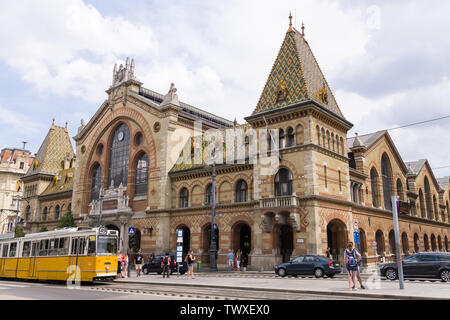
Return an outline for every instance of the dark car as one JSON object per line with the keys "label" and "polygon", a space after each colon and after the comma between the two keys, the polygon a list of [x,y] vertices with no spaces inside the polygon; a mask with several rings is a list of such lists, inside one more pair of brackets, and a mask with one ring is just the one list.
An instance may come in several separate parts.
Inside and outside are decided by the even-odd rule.
{"label": "dark car", "polygon": [[[161,264],[165,255],[157,255],[153,257],[151,261],[149,261],[145,262],[142,268],[143,274],[147,274],[155,272],[159,274],[162,274],[162,269]],[[179,273],[182,274],[186,273],[187,269],[187,266],[185,262],[177,263],[176,260],[175,254],[170,254],[171,263],[170,264],[170,274],[175,273],[173,272],[178,272],[178,265],[179,267]]]}
{"label": "dark car", "polygon": [[275,273],[282,277],[289,275],[297,276],[298,275],[313,275],[317,278],[323,277],[325,275],[331,278],[336,274],[341,273],[341,268],[339,262],[334,261],[326,257],[315,255],[301,255],[292,259],[291,261],[277,265],[275,268]]}
{"label": "dark car", "polygon": [[[405,278],[436,278],[446,282],[450,281],[450,253],[428,252],[417,253],[407,257],[402,260],[403,274]],[[388,263],[380,266],[380,274],[390,280],[394,280],[398,278],[398,272],[397,263]]]}

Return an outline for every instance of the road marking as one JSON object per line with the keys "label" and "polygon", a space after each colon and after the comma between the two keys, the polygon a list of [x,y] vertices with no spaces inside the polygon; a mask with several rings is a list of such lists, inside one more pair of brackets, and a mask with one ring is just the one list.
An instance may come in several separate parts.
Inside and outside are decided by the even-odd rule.
{"label": "road marking", "polygon": [[24,285],[9,284],[5,283],[0,283],[0,288],[6,289],[2,287],[4,286],[8,287],[21,288],[26,288],[30,286]]}

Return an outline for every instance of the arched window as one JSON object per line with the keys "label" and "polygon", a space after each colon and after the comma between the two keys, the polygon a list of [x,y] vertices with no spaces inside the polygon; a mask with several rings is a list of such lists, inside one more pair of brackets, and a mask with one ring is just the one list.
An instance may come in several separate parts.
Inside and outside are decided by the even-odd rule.
{"label": "arched window", "polygon": [[283,129],[279,129],[279,149],[283,149],[285,146],[285,134]]}
{"label": "arched window", "polygon": [[278,172],[275,177],[275,196],[281,196],[292,195],[292,175],[290,171],[285,168],[281,168]]}
{"label": "arched window", "polygon": [[327,149],[330,150],[331,150],[330,145],[330,138],[331,140],[330,135],[330,133],[327,129],[326,135],[327,133]]}
{"label": "arched window", "polygon": [[433,252],[437,251],[436,238],[434,234],[432,234],[431,237],[431,242],[432,250]]}
{"label": "arched window", "polygon": [[236,188],[236,202],[246,202],[247,200],[248,192],[248,188],[247,183],[243,180],[241,180],[237,183]]}
{"label": "arched window", "polygon": [[206,205],[210,205],[212,201],[212,184],[209,184],[206,189],[205,196],[205,203]]}
{"label": "arched window", "polygon": [[326,136],[324,128],[321,129],[322,141],[322,145],[325,149],[326,145]]}
{"label": "arched window", "polygon": [[185,187],[181,189],[179,197],[179,207],[182,208],[186,208],[188,207],[189,193],[187,189]]}
{"label": "arched window", "polygon": [[48,209],[49,208],[45,207],[43,213],[43,221],[46,221],[47,219],[48,213]]}
{"label": "arched window", "polygon": [[416,253],[420,252],[420,242],[419,237],[417,233],[415,233],[414,236],[414,249],[415,253]]}
{"label": "arched window", "polygon": [[55,210],[55,220],[59,220],[60,214],[60,206],[58,205],[56,205]]}
{"label": "arched window", "polygon": [[341,150],[341,154],[344,155],[344,141],[342,137],[340,137],[340,142]]}
{"label": "arched window", "polygon": [[318,138],[317,144],[320,145],[321,143],[321,137],[320,130],[319,126],[316,126],[317,136],[317,140]]}
{"label": "arched window", "polygon": [[425,196],[427,212],[427,218],[432,220],[433,218],[433,214],[432,201],[430,185],[427,177],[425,177],[424,180]]}
{"label": "arched window", "polygon": [[395,239],[395,235],[393,230],[392,229],[389,233],[389,245],[391,255],[396,253],[396,246]]}
{"label": "arched window", "polygon": [[113,137],[111,145],[110,155],[109,176],[108,184],[109,186],[113,180],[114,184],[114,187],[118,187],[121,184],[126,187],[127,183],[128,168],[129,158],[130,136],[129,130],[126,124],[121,124],[115,131]]}
{"label": "arched window", "polygon": [[433,195],[433,203],[434,211],[435,215],[434,216],[435,220],[439,220],[439,213],[437,205],[436,197],[437,196]]}
{"label": "arched window", "polygon": [[425,251],[429,251],[430,250],[428,237],[426,233],[424,236],[424,247]]}
{"label": "arched window", "polygon": [[425,205],[424,197],[423,193],[421,189],[419,189],[419,199],[421,215],[422,218],[426,218]]}
{"label": "arched window", "polygon": [[409,251],[409,247],[408,238],[407,234],[404,232],[403,232],[401,237],[402,243],[403,254],[408,255]]}
{"label": "arched window", "polygon": [[287,130],[287,147],[291,147],[294,146],[295,142],[294,129],[291,127],[290,126]]}
{"label": "arched window", "polygon": [[336,151],[335,146],[335,138],[334,133],[331,133],[331,139],[332,151]]}
{"label": "arched window", "polygon": [[378,192],[379,177],[375,167],[373,167],[370,172],[371,185],[372,197],[372,203],[374,207],[379,207],[378,194],[379,190]]}
{"label": "arched window", "polygon": [[26,221],[30,221],[31,215],[31,207],[29,206],[26,207],[26,212],[25,219]]}
{"label": "arched window", "polygon": [[377,230],[375,235],[377,246],[377,254],[379,255],[383,255],[385,250],[384,241],[384,235],[382,231],[381,230]]}
{"label": "arched window", "polygon": [[103,180],[102,172],[100,164],[96,164],[93,169],[92,173],[91,188],[91,201],[98,200],[99,198],[99,193],[102,186]]}
{"label": "arched window", "polygon": [[148,185],[148,157],[146,153],[145,153],[140,156],[136,166],[135,190],[135,195],[138,196],[147,195]]}
{"label": "arched window", "polygon": [[340,144],[338,136],[336,136],[336,152],[339,153],[340,153]]}
{"label": "arched window", "polygon": [[392,210],[392,204],[391,200],[392,190],[392,168],[388,157],[386,153],[384,153],[381,160],[382,181],[383,187],[384,208],[387,210]]}

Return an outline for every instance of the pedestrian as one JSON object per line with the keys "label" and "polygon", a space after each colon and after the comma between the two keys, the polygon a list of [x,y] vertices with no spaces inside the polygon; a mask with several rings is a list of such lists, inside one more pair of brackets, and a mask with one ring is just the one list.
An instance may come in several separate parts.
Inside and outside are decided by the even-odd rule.
{"label": "pedestrian", "polygon": [[165,278],[165,274],[167,273],[167,278],[169,278],[170,272],[170,267],[171,259],[168,252],[166,252],[165,255],[162,260],[161,265],[162,270],[163,278]]}
{"label": "pedestrian", "polygon": [[239,248],[236,252],[236,268],[239,273],[240,269],[240,264],[241,260],[240,262],[241,256]]}
{"label": "pedestrian", "polygon": [[[352,242],[348,242],[347,247],[344,252],[344,259],[348,273],[349,289],[352,290],[357,290],[356,284],[357,280],[358,261],[360,260],[361,256],[358,251],[354,248],[353,249],[353,244]],[[353,285],[352,287],[352,283],[353,281]]]}
{"label": "pedestrian", "polygon": [[122,255],[120,250],[118,250],[118,259],[117,274],[117,278],[121,278],[122,266]]}
{"label": "pedestrian", "polygon": [[191,279],[195,279],[193,275],[193,266],[195,261],[195,257],[193,255],[193,250],[191,249],[185,259],[185,263],[186,262],[188,266],[187,278],[188,280],[190,275],[191,277]]}
{"label": "pedestrian", "polygon": [[246,270],[248,262],[248,256],[246,252],[244,252],[243,254],[242,252],[241,259],[241,267],[242,267],[244,272],[246,272]]}
{"label": "pedestrian", "polygon": [[233,270],[234,258],[234,256],[232,251],[230,248],[228,255],[227,254],[228,260],[228,265],[231,269],[232,270]]}
{"label": "pedestrian", "polygon": [[332,259],[331,249],[328,247],[327,246],[326,254],[327,258]]}
{"label": "pedestrian", "polygon": [[122,276],[123,278],[127,278],[128,276],[128,265],[129,261],[128,254],[122,254]]}
{"label": "pedestrian", "polygon": [[142,266],[144,262],[144,258],[140,251],[140,249],[135,257],[134,262],[135,270],[136,268],[137,277],[140,277],[141,269],[142,271]]}
{"label": "pedestrian", "polygon": [[[359,260],[357,264],[357,279],[360,284],[361,289],[365,289],[364,284],[363,286],[361,275],[360,277],[360,272],[362,264],[362,258],[360,259]],[[357,251],[359,255],[360,255],[359,251],[355,247],[356,253]]]}

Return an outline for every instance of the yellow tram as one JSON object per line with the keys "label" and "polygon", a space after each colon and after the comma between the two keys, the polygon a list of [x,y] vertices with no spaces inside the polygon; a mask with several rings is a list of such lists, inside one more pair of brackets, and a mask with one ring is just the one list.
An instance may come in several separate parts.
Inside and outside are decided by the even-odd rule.
{"label": "yellow tram", "polygon": [[93,280],[114,278],[117,274],[118,261],[117,254],[118,230],[108,230],[104,227],[90,228],[75,227],[59,229],[52,231],[29,234],[22,238],[16,238],[12,236],[0,236],[0,278],[8,278],[67,281],[72,279],[81,281],[92,282]]}

